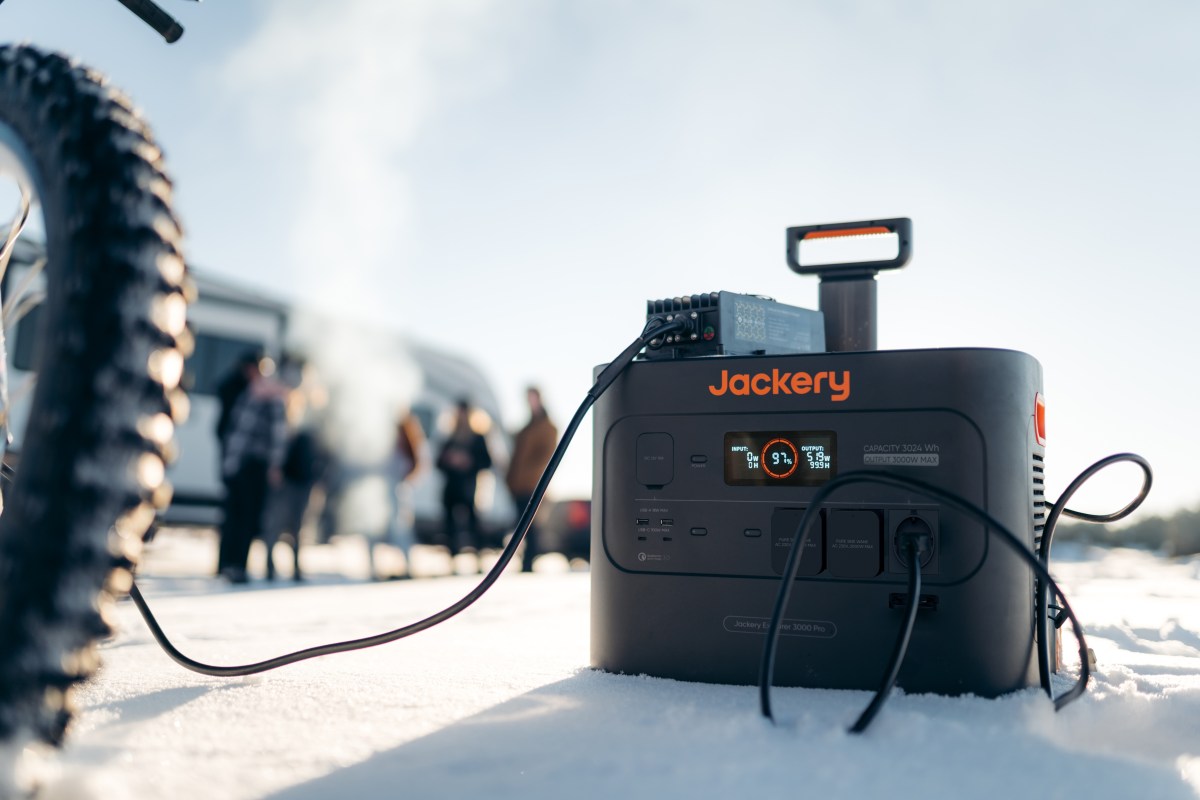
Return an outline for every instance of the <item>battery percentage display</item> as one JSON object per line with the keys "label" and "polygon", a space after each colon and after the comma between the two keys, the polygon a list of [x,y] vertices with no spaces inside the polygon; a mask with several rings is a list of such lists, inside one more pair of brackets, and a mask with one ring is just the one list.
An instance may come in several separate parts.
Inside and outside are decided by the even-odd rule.
{"label": "battery percentage display", "polygon": [[764,446],[761,457],[763,470],[769,477],[777,479],[784,479],[792,475],[797,468],[799,461],[799,455],[795,445],[790,440],[783,438],[774,438]]}
{"label": "battery percentage display", "polygon": [[774,485],[813,486],[825,483],[836,475],[836,435],[831,431],[810,431],[806,432],[729,432],[724,435],[724,478],[728,485]]}

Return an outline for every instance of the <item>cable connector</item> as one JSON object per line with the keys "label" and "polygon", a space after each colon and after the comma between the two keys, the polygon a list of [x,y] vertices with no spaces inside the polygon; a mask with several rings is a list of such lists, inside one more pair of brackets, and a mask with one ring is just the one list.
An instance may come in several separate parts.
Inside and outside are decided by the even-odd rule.
{"label": "cable connector", "polygon": [[[648,318],[647,323],[649,329],[653,323],[657,323],[651,333],[652,337],[646,345],[652,349],[657,349],[672,342],[678,343],[684,340],[695,340],[696,336],[698,313],[694,311],[684,311],[656,314]],[[664,335],[659,329],[669,328],[673,332],[673,336],[669,332]]]}
{"label": "cable connector", "polygon": [[928,521],[917,515],[913,514],[904,519],[897,527],[894,534],[894,548],[901,564],[907,568],[910,558],[914,558],[921,568],[929,567],[932,560],[934,547],[933,532]]}
{"label": "cable connector", "polygon": [[932,538],[927,528],[923,530],[901,530],[897,535],[897,541],[902,554],[911,551],[913,555],[918,557],[932,550]]}
{"label": "cable connector", "polygon": [[1061,628],[1068,620],[1066,612],[1061,606],[1052,604],[1048,606],[1049,610],[1055,612],[1048,615],[1054,626],[1057,629]]}

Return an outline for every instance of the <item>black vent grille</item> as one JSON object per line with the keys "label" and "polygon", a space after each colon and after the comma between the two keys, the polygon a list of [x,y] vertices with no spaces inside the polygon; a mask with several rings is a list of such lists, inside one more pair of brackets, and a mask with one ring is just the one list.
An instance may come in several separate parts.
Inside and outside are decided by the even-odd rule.
{"label": "black vent grille", "polygon": [[1045,525],[1046,514],[1044,456],[1034,453],[1032,457],[1032,507],[1034,542],[1035,551],[1039,550]]}
{"label": "black vent grille", "polygon": [[647,301],[647,311],[648,315],[706,308],[713,308],[718,306],[719,292],[704,294],[696,294],[688,296]]}

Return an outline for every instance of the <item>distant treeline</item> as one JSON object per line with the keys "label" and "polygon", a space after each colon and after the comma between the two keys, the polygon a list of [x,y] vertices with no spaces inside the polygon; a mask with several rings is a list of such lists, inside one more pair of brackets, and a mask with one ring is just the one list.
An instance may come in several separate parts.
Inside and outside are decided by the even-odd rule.
{"label": "distant treeline", "polygon": [[1060,524],[1055,534],[1054,541],[1072,541],[1107,546],[1130,546],[1159,550],[1173,556],[1200,553],[1200,509],[1194,510],[1181,510],[1167,517],[1149,517],[1125,526],[1102,525],[1074,522]]}

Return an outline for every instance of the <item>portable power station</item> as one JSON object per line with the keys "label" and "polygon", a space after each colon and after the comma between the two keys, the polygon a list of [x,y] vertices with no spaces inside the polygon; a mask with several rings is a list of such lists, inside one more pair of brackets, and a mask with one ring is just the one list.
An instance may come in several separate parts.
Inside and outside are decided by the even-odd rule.
{"label": "portable power station", "polygon": [[[595,406],[591,619],[591,661],[596,668],[692,681],[755,684],[771,611],[801,516],[817,489],[838,475],[868,468],[920,479],[978,505],[1035,551],[1047,508],[1043,492],[1044,426],[1041,366],[1029,354],[993,348],[875,351],[875,272],[904,265],[911,251],[911,223],[906,219],[788,228],[788,262],[795,271],[821,275],[821,311],[756,309],[740,295],[723,293],[649,302],[649,315],[688,316],[691,332],[666,337],[622,373]],[[794,590],[781,622],[775,677],[779,685],[870,690],[877,686],[907,609],[906,564],[897,538],[905,531],[925,533],[932,546],[919,556],[923,581],[916,624],[897,683],[907,691],[992,696],[1038,684],[1034,577],[1025,563],[976,520],[920,495],[894,488],[858,484],[836,493],[810,525]],[[892,260],[809,266],[799,252],[809,238],[877,235],[894,237],[898,251]],[[774,323],[805,326],[820,312],[824,336],[768,334]],[[790,339],[811,352],[782,352]]]}

